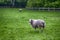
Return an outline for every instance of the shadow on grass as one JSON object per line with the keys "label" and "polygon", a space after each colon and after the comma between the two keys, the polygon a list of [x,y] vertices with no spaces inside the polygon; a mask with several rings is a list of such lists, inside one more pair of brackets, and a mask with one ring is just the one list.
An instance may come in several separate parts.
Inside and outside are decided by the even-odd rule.
{"label": "shadow on grass", "polygon": [[44,33],[44,31],[38,30],[30,30],[29,33],[32,34],[40,34]]}

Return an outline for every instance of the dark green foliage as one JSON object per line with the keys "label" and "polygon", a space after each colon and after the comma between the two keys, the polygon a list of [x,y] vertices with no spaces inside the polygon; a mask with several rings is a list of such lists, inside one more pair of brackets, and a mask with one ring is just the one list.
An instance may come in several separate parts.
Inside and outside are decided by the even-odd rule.
{"label": "dark green foliage", "polygon": [[6,6],[9,7],[7,6],[12,7],[22,7],[22,8],[26,6],[27,0],[0,0],[0,6],[4,6],[2,7]]}
{"label": "dark green foliage", "polygon": [[60,5],[60,0],[35,0],[31,1],[33,0],[28,0],[27,7],[54,7],[52,8],[58,7],[56,8],[60,7],[60,6],[59,3]]}
{"label": "dark green foliage", "polygon": [[60,6],[60,0],[0,0],[0,6],[5,6],[16,7],[20,7],[25,8],[26,7],[30,8],[35,7],[37,8],[42,7],[48,7],[59,8]]}

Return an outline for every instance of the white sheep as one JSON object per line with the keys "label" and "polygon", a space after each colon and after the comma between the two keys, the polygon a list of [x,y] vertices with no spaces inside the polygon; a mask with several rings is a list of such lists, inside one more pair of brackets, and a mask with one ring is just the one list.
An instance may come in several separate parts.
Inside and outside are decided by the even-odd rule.
{"label": "white sheep", "polygon": [[23,9],[19,9],[20,13],[22,10]]}
{"label": "white sheep", "polygon": [[32,27],[36,29],[37,28],[41,28],[39,29],[43,28],[44,30],[45,25],[45,21],[40,19],[35,20],[37,19],[29,19],[29,21],[32,26]]}

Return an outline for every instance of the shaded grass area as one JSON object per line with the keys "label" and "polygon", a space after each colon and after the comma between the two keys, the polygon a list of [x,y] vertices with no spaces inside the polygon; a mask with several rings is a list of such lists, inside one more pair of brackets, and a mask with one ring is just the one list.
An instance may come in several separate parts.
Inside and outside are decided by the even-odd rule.
{"label": "shaded grass area", "polygon": [[[22,12],[19,12],[19,8],[0,8],[0,40],[60,40],[60,12],[58,12],[52,11],[54,12],[50,11],[51,12],[43,11],[45,12],[41,11],[33,10],[29,10],[23,9]],[[37,31],[34,30],[29,23],[29,19],[42,19],[46,21],[46,26],[43,32],[41,34],[40,29],[37,29]]]}

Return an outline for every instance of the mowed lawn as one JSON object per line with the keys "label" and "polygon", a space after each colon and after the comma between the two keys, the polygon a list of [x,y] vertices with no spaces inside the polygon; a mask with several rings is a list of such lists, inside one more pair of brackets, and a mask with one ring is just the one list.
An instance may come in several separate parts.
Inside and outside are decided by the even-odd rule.
{"label": "mowed lawn", "polygon": [[[22,12],[19,12],[19,8],[0,8],[0,40],[60,40],[60,12],[58,11],[49,11],[51,12],[45,11],[31,10],[29,10],[23,9]],[[31,27],[31,25],[29,23],[29,19],[41,19],[45,20],[46,24],[46,26],[43,32],[40,32],[40,28],[39,30],[38,28],[36,32],[35,29]]]}

